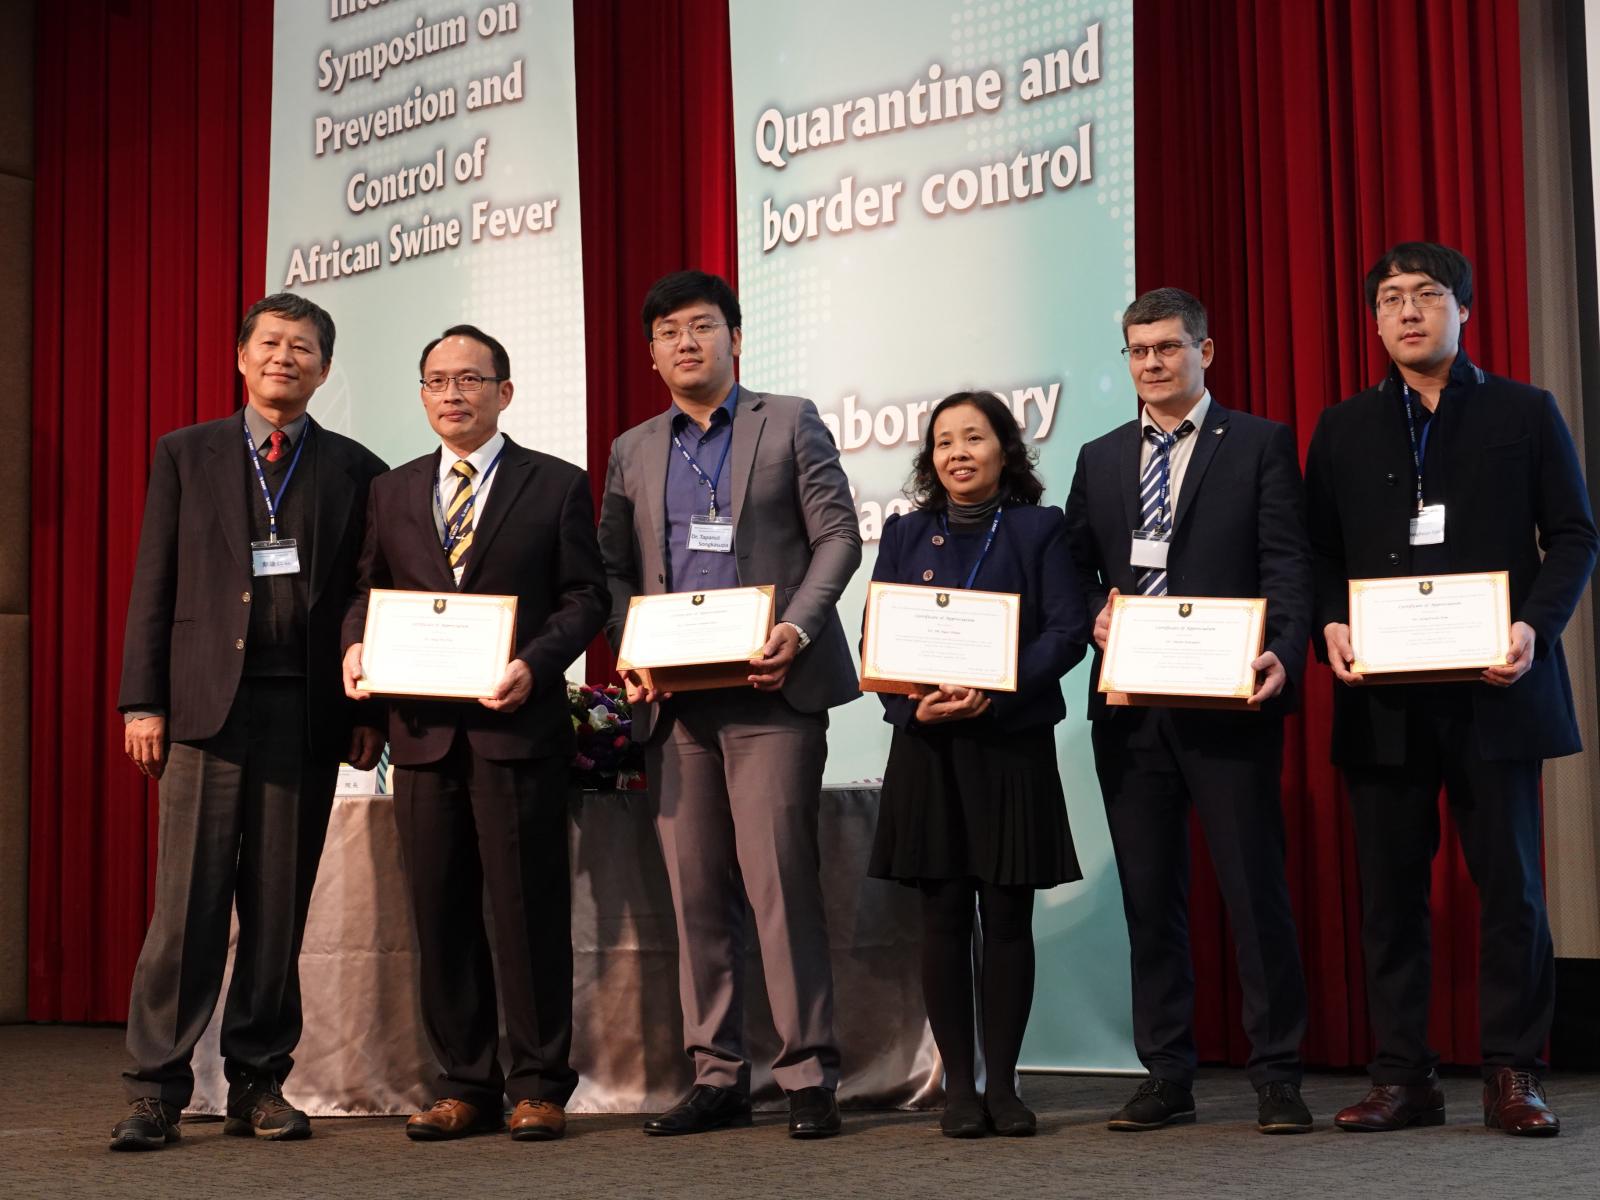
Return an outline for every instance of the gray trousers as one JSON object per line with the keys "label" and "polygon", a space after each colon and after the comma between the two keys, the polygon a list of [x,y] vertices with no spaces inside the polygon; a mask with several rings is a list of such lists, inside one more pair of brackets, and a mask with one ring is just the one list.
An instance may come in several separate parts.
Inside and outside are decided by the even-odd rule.
{"label": "gray trousers", "polygon": [[834,1033],[832,974],[819,875],[818,808],[826,745],[827,715],[798,713],[781,698],[743,689],[680,694],[664,704],[646,756],[650,794],[676,912],[685,1046],[694,1063],[696,1083],[749,1091],[750,1065],[743,1046],[743,965],[746,898],[754,917],[780,1051],[771,1068],[777,1084],[788,1092],[811,1086],[838,1087],[839,1055]]}
{"label": "gray trousers", "polygon": [[182,1107],[190,1102],[194,1080],[190,1058],[217,1005],[227,958],[231,914],[236,905],[240,930],[220,1038],[231,1103],[256,1079],[284,1080],[303,1026],[297,958],[330,812],[339,764],[307,762],[304,679],[245,679],[222,730],[202,744],[173,744],[159,788],[159,836],[154,911],[133,979],[127,1033],[131,1066],[123,1075],[129,1100],[149,1096]]}

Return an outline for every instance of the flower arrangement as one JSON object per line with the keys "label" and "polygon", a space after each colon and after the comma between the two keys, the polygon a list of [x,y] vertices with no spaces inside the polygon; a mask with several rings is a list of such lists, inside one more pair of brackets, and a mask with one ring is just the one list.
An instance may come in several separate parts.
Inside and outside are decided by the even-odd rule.
{"label": "flower arrangement", "polygon": [[568,681],[567,696],[576,742],[570,773],[572,783],[584,790],[640,791],[645,788],[642,747],[633,742],[631,734],[631,708],[621,687],[615,685],[589,686]]}

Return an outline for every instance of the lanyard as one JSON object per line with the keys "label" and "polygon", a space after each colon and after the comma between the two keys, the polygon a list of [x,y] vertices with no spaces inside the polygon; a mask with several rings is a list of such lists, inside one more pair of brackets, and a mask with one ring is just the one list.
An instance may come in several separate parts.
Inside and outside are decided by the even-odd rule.
{"label": "lanyard", "polygon": [[1423,427],[1419,442],[1408,385],[1402,384],[1402,393],[1415,469],[1416,489],[1416,508],[1420,512],[1424,506],[1423,470],[1428,440],[1437,417],[1437,413]]}
{"label": "lanyard", "polygon": [[[997,509],[981,551],[962,586],[963,590],[970,589],[992,545],[1002,518],[1004,509],[1003,505]],[[939,520],[947,545],[951,539],[947,513],[941,513]]]}
{"label": "lanyard", "polygon": [[715,520],[717,513],[716,489],[728,457],[732,439],[731,420],[728,424],[728,433],[714,474],[709,479],[696,460],[684,446],[679,435],[675,433],[673,437],[674,443],[700,481],[708,487],[710,494],[709,516]]}
{"label": "lanyard", "polygon": [[438,472],[434,474],[434,498],[443,531],[443,549],[448,557],[461,535],[465,525],[471,516],[470,510],[475,506],[476,496],[487,484],[505,451],[506,446],[504,442],[475,487],[469,479],[473,501],[461,508],[454,523],[448,521],[443,504]]}
{"label": "lanyard", "polygon": [[247,423],[242,421],[250,461],[253,466],[265,503],[269,519],[269,541],[277,542],[276,513],[300,459],[310,428],[308,422],[297,445],[289,467],[275,497],[271,494],[259,460],[257,448]]}

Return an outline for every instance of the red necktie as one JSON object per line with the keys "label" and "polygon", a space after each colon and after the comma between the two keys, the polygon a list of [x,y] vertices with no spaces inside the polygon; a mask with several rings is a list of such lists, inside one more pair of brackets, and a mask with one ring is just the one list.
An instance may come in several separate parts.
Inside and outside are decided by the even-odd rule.
{"label": "red necktie", "polygon": [[270,445],[268,450],[264,457],[267,462],[274,463],[280,460],[286,452],[286,435],[280,430],[274,430],[269,437]]}

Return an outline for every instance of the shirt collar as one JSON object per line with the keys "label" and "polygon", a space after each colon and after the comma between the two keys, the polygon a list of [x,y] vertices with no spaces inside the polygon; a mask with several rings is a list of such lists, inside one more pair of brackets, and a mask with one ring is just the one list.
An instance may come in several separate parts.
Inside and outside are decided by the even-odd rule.
{"label": "shirt collar", "polygon": [[[506,436],[498,430],[491,438],[464,458],[475,468],[474,489],[483,485],[484,474],[500,453],[506,442]],[[441,442],[441,450],[439,466],[439,478],[442,485],[452,473],[453,464],[460,459],[453,450]]]}
{"label": "shirt collar", "polygon": [[[1485,373],[1470,358],[1464,348],[1458,348],[1458,353],[1451,366],[1446,388],[1472,383],[1483,383]],[[1379,385],[1381,390],[1386,390],[1404,396],[1403,383],[1397,367],[1392,361],[1384,380]]]}
{"label": "shirt collar", "polygon": [[[727,397],[717,409],[712,412],[706,431],[709,434],[718,421],[719,414],[725,414],[724,421],[731,425],[737,405],[739,386],[735,383]],[[674,434],[679,433],[693,419],[674,401],[670,409],[671,417],[671,429]]]}
{"label": "shirt collar", "polygon": [[[1211,401],[1208,388],[1179,423],[1181,425],[1183,420],[1189,420],[1196,431],[1203,429],[1203,422],[1208,412]],[[1149,414],[1148,407],[1142,407],[1140,411],[1141,433],[1143,428],[1160,428]]]}
{"label": "shirt collar", "polygon": [[284,433],[290,446],[297,444],[309,418],[307,412],[302,414],[282,427],[275,426],[252,405],[247,403],[244,408],[244,422],[259,452],[263,453],[273,431],[280,429]]}

